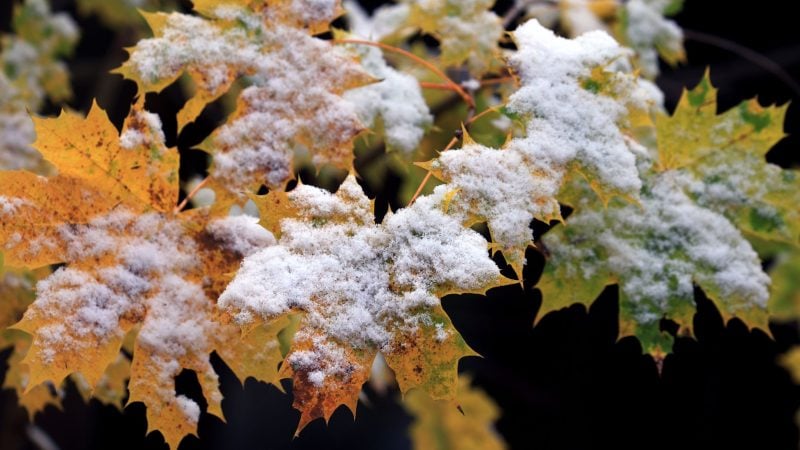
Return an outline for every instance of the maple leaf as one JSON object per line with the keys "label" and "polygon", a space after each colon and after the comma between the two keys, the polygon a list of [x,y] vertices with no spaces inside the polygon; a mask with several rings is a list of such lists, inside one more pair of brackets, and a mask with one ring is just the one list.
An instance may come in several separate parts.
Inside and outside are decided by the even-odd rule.
{"label": "maple leaf", "polygon": [[302,413],[298,430],[315,418],[322,417],[327,420],[338,406],[344,404],[354,411],[362,384],[366,381],[375,356],[380,351],[395,373],[402,392],[418,387],[435,398],[450,398],[455,394],[458,359],[474,354],[453,327],[437,298],[449,293],[480,292],[505,282],[488,256],[484,239],[441,211],[444,193],[441,189],[431,197],[420,198],[414,205],[385,218],[381,224],[375,224],[371,203],[351,175],[335,194],[303,184],[287,194],[277,194],[294,212],[294,217],[281,220],[279,245],[266,248],[246,258],[236,276],[218,300],[241,325],[267,322],[293,312],[303,314],[281,370],[281,375],[293,377],[295,405]]}
{"label": "maple leaf", "polygon": [[127,388],[129,379],[131,374],[131,360],[124,352],[120,352],[115,360],[107,366],[103,375],[98,381],[97,386],[90,386],[79,373],[72,374],[71,377],[83,398],[87,403],[92,397],[104,404],[114,406],[121,411],[125,406],[123,401],[128,394]]}
{"label": "maple leaf", "polygon": [[188,73],[198,90],[178,115],[179,127],[194,120],[206,105],[228,91],[235,80],[246,74],[252,84],[240,93],[236,109],[228,119],[201,147],[215,156],[211,173],[225,187],[236,192],[264,184],[272,188],[283,187],[293,176],[292,164],[296,146],[310,151],[316,164],[328,163],[347,169],[352,167],[352,141],[364,129],[352,105],[341,97],[345,91],[374,81],[344,49],[334,47],[328,42],[309,36],[310,32],[319,31],[340,13],[339,1],[310,2],[301,0],[256,2],[231,0],[198,2],[195,9],[209,18],[174,13],[145,15],[156,37],[140,41],[130,52],[130,58],[117,72],[137,82],[141,92],[159,91],[173,82],[183,73]]}
{"label": "maple leaf", "polygon": [[658,166],[660,170],[681,169],[689,172],[696,181],[689,186],[689,192],[699,204],[723,214],[751,238],[797,245],[800,241],[800,211],[796,208],[800,201],[800,176],[796,170],[788,170],[766,162],[765,157],[768,151],[784,137],[783,127],[787,106],[775,107],[761,107],[755,99],[746,101],[717,116],[717,92],[711,83],[710,77],[707,73],[695,88],[684,92],[672,116],[660,115],[657,120],[658,136]]}
{"label": "maple leaf", "polygon": [[496,250],[500,250],[521,280],[525,249],[533,242],[529,224],[534,218],[546,221],[561,218],[557,196],[572,173],[582,173],[604,202],[614,195],[636,199],[641,186],[635,155],[640,146],[623,132],[646,120],[642,118],[653,103],[633,75],[612,69],[612,64],[627,53],[605,33],[593,32],[572,40],[559,38],[533,20],[518,28],[513,35],[520,50],[509,61],[519,75],[521,86],[510,98],[507,108],[526,122],[526,136],[512,139],[500,150],[479,145],[466,138],[463,149],[444,151],[437,159],[422,165],[458,192],[453,201],[454,210],[465,211],[469,222],[487,221]]}
{"label": "maple leaf", "polygon": [[694,300],[693,282],[698,284],[716,304],[725,320],[735,316],[754,326],[767,330],[767,305],[769,278],[762,270],[758,256],[740,232],[723,216],[696,204],[683,192],[681,183],[675,173],[665,173],[648,178],[638,206],[614,201],[607,209],[593,208],[590,202],[579,203],[565,226],[555,227],[541,238],[548,255],[547,265],[538,286],[543,295],[543,305],[538,318],[551,311],[576,303],[591,304],[606,285],[618,283],[620,291],[620,337],[634,335],[640,338],[644,351],[660,357],[671,351],[672,337],[659,330],[659,321],[664,317],[674,320],[680,327],[679,333],[691,335]]}
{"label": "maple leaf", "polygon": [[67,263],[37,284],[37,298],[14,328],[34,336],[22,362],[30,371],[25,393],[49,381],[58,386],[66,376],[78,372],[99,398],[118,403],[122,394],[112,392],[125,374],[124,361],[117,360],[125,335],[136,333],[130,370],[130,402],[141,401],[146,404],[149,430],[159,430],[172,448],[196,428],[200,408],[193,400],[175,394],[174,379],[184,367],[195,371],[208,403],[208,413],[222,416],[217,376],[209,362],[209,355],[214,349],[229,360],[237,375],[267,377],[266,382],[277,382],[276,366],[280,353],[275,342],[276,328],[257,335],[264,341],[240,340],[238,327],[218,320],[214,301],[243,256],[275,242],[273,237],[249,217],[215,217],[207,208],[174,213],[178,190],[178,151],[165,148],[158,118],[134,105],[120,137],[96,104],[84,120],[74,113],[64,113],[57,119],[35,119],[37,133],[36,147],[59,172],[50,178],[19,171],[4,172],[0,180],[0,244],[5,250],[5,263],[14,266],[38,266],[55,263]]}
{"label": "maple leaf", "polygon": [[796,384],[800,384],[800,347],[794,347],[788,352],[781,357],[780,362],[790,373],[793,379]]}
{"label": "maple leaf", "polygon": [[414,422],[411,426],[410,432],[413,448],[424,449],[502,450],[508,447],[493,428],[493,424],[500,416],[499,408],[487,394],[472,386],[468,377],[462,376],[459,380],[458,393],[455,401],[434,400],[421,390],[415,390],[408,394],[402,403],[414,417]]}
{"label": "maple leaf", "polygon": [[[796,249],[798,238],[796,202],[798,189],[796,172],[766,163],[764,156],[771,146],[783,137],[782,122],[786,108],[764,108],[751,100],[721,115],[716,115],[716,93],[707,74],[696,89],[685,92],[672,117],[657,117],[657,147],[639,154],[639,166],[644,184],[639,206],[615,202],[604,211],[590,205],[588,188],[578,188],[574,194],[576,212],[568,219],[567,226],[554,229],[541,239],[549,255],[548,264],[539,285],[544,297],[543,313],[577,302],[590,304],[607,284],[620,284],[621,336],[633,334],[639,337],[646,352],[660,357],[671,350],[672,337],[659,331],[659,320],[664,316],[678,322],[679,333],[691,335],[693,308],[693,283],[699,285],[713,301],[726,321],[734,316],[769,333],[767,325],[770,278],[763,272],[759,256],[752,247]],[[778,286],[774,288],[771,303],[787,309],[786,293]]]}

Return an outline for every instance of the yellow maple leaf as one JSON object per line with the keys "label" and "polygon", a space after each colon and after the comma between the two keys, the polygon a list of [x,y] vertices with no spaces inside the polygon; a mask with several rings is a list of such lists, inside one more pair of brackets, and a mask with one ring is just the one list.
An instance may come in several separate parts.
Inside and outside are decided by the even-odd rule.
{"label": "yellow maple leaf", "polygon": [[309,34],[324,30],[341,12],[340,2],[332,0],[310,4],[302,0],[282,1],[208,0],[195,3],[195,10],[207,17],[172,13],[144,14],[155,36],[141,41],[130,50],[130,58],[116,71],[137,82],[140,92],[160,91],[185,73],[194,81],[197,90],[178,115],[179,128],[194,120],[208,103],[228,92],[233,82],[246,74],[251,85],[238,96],[236,109],[227,120],[200,148],[214,155],[211,173],[221,187],[235,192],[246,191],[264,184],[271,188],[280,188],[293,177],[293,161],[296,147],[310,151],[316,164],[329,163],[344,169],[352,169],[352,141],[364,129],[353,107],[341,97],[345,90],[376,81],[360,67],[353,55]]}
{"label": "yellow maple leaf", "polygon": [[459,378],[458,394],[455,401],[445,401],[433,399],[420,390],[415,390],[408,394],[403,402],[415,419],[410,430],[413,448],[421,450],[501,450],[508,447],[493,428],[493,424],[500,416],[499,409],[489,396],[471,385],[468,377],[463,376]]}
{"label": "yellow maple leaf", "polygon": [[279,352],[275,335],[279,330],[271,328],[256,342],[239,339],[239,327],[217,320],[214,301],[243,256],[275,241],[269,233],[248,217],[217,217],[208,209],[174,212],[179,183],[177,150],[165,148],[158,118],[135,105],[120,137],[96,104],[85,120],[73,113],[64,113],[57,119],[36,119],[38,148],[59,174],[44,178],[20,171],[4,172],[0,180],[0,246],[4,247],[6,264],[23,267],[62,262],[67,264],[37,284],[37,298],[14,328],[34,336],[21,364],[28,368],[24,395],[51,381],[56,387],[70,374],[79,373],[98,398],[117,403],[123,398],[118,388],[126,373],[126,362],[118,360],[124,337],[136,328],[130,372],[130,400],[145,402],[150,430],[160,430],[172,448],[196,428],[200,408],[188,398],[176,395],[173,378],[184,368],[195,369],[208,402],[208,413],[222,416],[217,376],[209,362],[210,352],[220,349],[240,376],[269,377],[263,381],[275,382]]}

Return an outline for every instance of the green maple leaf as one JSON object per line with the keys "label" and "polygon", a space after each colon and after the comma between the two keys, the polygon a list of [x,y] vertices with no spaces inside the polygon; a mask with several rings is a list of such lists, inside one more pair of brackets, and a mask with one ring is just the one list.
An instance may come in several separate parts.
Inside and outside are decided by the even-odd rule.
{"label": "green maple leaf", "polygon": [[762,107],[752,99],[720,115],[716,113],[716,92],[707,75],[695,89],[685,92],[674,114],[657,118],[658,147],[651,154],[653,161],[640,155],[640,169],[643,185],[639,205],[612,201],[606,210],[589,200],[592,194],[586,186],[569,186],[576,210],[564,226],[554,229],[541,240],[549,253],[548,263],[539,285],[544,297],[543,313],[575,303],[591,303],[607,284],[619,283],[620,289],[620,336],[636,335],[647,352],[658,357],[671,350],[673,337],[659,330],[659,321],[666,316],[679,324],[679,333],[691,335],[691,321],[694,310],[693,285],[699,285],[715,303],[724,318],[738,317],[750,327],[757,327],[768,332],[769,277],[763,272],[758,255],[753,248],[796,247],[798,239],[798,189],[797,173],[765,162],[764,155],[784,135],[781,129],[786,107]]}

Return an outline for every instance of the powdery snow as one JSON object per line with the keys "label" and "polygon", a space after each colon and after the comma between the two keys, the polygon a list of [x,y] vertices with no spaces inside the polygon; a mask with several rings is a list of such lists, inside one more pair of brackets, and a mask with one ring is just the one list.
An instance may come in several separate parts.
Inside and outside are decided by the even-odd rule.
{"label": "powdery snow", "polygon": [[674,300],[693,303],[693,282],[718,294],[718,299],[729,313],[767,307],[769,277],[763,272],[758,256],[744,237],[724,216],[697,205],[683,193],[677,174],[670,172],[653,177],[648,195],[642,195],[641,205],[616,205],[604,210],[579,207],[569,220],[563,233],[545,234],[543,241],[552,256],[551,264],[568,275],[584,274],[587,279],[600,271],[607,271],[619,279],[622,296],[627,300],[639,324],[658,321]]}
{"label": "powdery snow", "polygon": [[148,132],[144,133],[137,128],[126,127],[120,137],[120,146],[124,149],[133,149],[143,146],[150,148],[161,149],[165,141],[165,138],[162,127],[162,123],[158,115],[147,111],[135,111],[133,116],[128,121],[141,122],[146,128]]}
{"label": "powdery snow", "polygon": [[[525,138],[513,140],[510,147],[520,152],[532,165],[549,170],[557,169],[564,175],[569,163],[577,163],[592,175],[603,185],[623,193],[637,195],[641,185],[634,159],[620,129],[628,113],[625,105],[611,97],[593,92],[582,85],[582,81],[590,79],[592,69],[603,68],[630,55],[603,31],[596,31],[584,34],[573,40],[558,37],[533,19],[518,28],[513,34],[520,50],[509,59],[520,78],[521,86],[510,98],[508,107],[511,111],[530,118],[527,124]],[[611,78],[628,78],[632,75],[609,72]]]}
{"label": "powdery snow", "polygon": [[315,344],[314,350],[293,353],[288,360],[292,367],[313,375],[312,384],[336,373],[346,363],[340,345],[349,348],[387,351],[392,334],[397,331],[412,331],[429,319],[428,310],[440,303],[434,292],[441,289],[475,290],[498,280],[499,270],[488,257],[485,240],[478,234],[461,226],[459,221],[444,214],[441,209],[445,190],[439,189],[433,196],[421,198],[413,205],[385,218],[383,224],[375,224],[371,204],[353,177],[348,177],[335,195],[314,187],[300,186],[289,194],[291,200],[300,210],[300,218],[282,220],[279,244],[265,248],[246,258],[236,276],[219,299],[219,306],[231,312],[240,324],[250,323],[258,317],[267,320],[290,311],[305,311],[302,327],[294,340],[333,342],[330,352],[322,345]]}
{"label": "powdery snow", "polygon": [[[513,139],[500,151],[472,143],[459,150],[445,150],[433,164],[433,169],[440,171],[452,189],[459,189],[454,201],[458,209],[468,210],[487,220],[494,241],[503,249],[516,249],[517,256],[505,255],[517,259],[531,240],[529,225],[533,218],[547,220],[561,217],[556,198],[567,175],[577,167],[607,191],[637,197],[642,184],[637,169],[635,152],[640,150],[637,143],[625,137],[622,131],[631,108],[651,108],[657,100],[628,73],[615,71],[620,61],[626,59],[629,53],[604,32],[588,33],[574,40],[559,38],[533,20],[519,27],[514,33],[519,50],[508,59],[520,78],[521,86],[510,98],[507,108],[527,119],[526,136]],[[583,83],[591,77],[593,68],[605,70],[616,97],[588,90]]]}
{"label": "powdery snow", "polygon": [[218,240],[224,248],[241,256],[248,256],[261,249],[276,243],[275,239],[271,233],[258,224],[258,218],[253,217],[246,215],[237,215],[213,220],[206,228],[211,235]]}
{"label": "powdery snow", "polygon": [[400,151],[406,158],[411,158],[428,128],[432,125],[433,119],[421,91],[418,80],[410,75],[399,72],[388,65],[383,58],[381,51],[377,48],[357,45],[352,48],[360,57],[365,70],[371,75],[381,81],[373,84],[351,90],[345,93],[344,98],[352,103],[361,121],[368,127],[373,127],[377,119],[381,117],[388,150]]}

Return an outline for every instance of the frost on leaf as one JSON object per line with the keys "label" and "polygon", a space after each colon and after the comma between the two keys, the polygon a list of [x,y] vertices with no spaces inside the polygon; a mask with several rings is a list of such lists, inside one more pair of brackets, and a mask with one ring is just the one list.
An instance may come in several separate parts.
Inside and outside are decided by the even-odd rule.
{"label": "frost on leaf", "polygon": [[221,415],[217,376],[209,362],[210,352],[215,351],[228,360],[238,376],[258,376],[271,383],[277,380],[276,366],[280,356],[273,328],[258,336],[264,341],[242,340],[237,326],[218,320],[214,301],[243,257],[275,242],[271,234],[248,218],[211,216],[208,210],[200,209],[174,213],[178,189],[178,151],[165,148],[158,118],[134,106],[120,137],[96,105],[85,120],[70,112],[55,119],[36,119],[38,149],[59,174],[43,178],[24,171],[6,171],[0,179],[0,215],[0,242],[7,265],[34,267],[57,262],[65,265],[36,284],[37,297],[14,328],[34,337],[21,363],[29,369],[25,393],[51,381],[56,387],[67,375],[78,373],[94,396],[116,403],[122,398],[112,393],[125,371],[118,359],[123,340],[130,332],[136,333],[130,370],[130,402],[145,402],[149,429],[160,431],[173,449],[186,434],[195,432],[200,409],[194,401],[175,394],[174,379],[184,368],[195,370],[207,401],[209,414]]}
{"label": "frost on leaf", "polygon": [[373,360],[380,351],[395,372],[402,392],[417,386],[435,398],[452,398],[456,391],[457,363],[461,357],[474,354],[454,328],[440,305],[439,296],[458,292],[482,292],[503,282],[498,270],[488,256],[484,239],[441,211],[445,191],[439,190],[431,197],[420,198],[414,205],[385,218],[382,224],[375,224],[371,203],[351,175],[334,194],[304,184],[284,195],[294,211],[294,217],[281,220],[279,245],[268,247],[246,258],[237,274],[218,301],[242,325],[271,321],[294,312],[303,313],[302,318],[281,371],[294,379],[295,407],[302,412],[299,429],[318,416],[327,419],[338,406],[344,404],[354,411],[361,386],[368,379]]}
{"label": "frost on leaf", "polygon": [[295,150],[301,148],[309,151],[316,164],[329,163],[349,170],[352,164],[352,139],[364,129],[352,105],[341,97],[345,91],[374,81],[361,68],[355,58],[342,49],[308,34],[322,29],[339,14],[339,3],[333,0],[313,1],[302,0],[257,2],[231,1],[197,1],[196,10],[209,18],[174,13],[145,15],[156,37],[143,40],[131,49],[130,58],[118,71],[136,82],[142,92],[160,91],[186,72],[194,82],[198,90],[178,115],[179,126],[193,121],[207,104],[227,92],[233,82],[246,75],[251,85],[242,91],[235,110],[225,123],[204,143],[203,148],[215,155],[211,175],[232,191],[243,190],[263,184],[271,188],[281,187],[293,176],[292,165]]}
{"label": "frost on leaf", "polygon": [[68,72],[66,67],[58,58],[68,55],[78,40],[78,31],[76,25],[68,15],[63,13],[52,14],[46,0],[28,0],[14,8],[12,27],[15,34],[6,35],[0,38],[0,106],[0,170],[21,169],[42,172],[46,170],[38,153],[31,146],[36,134],[27,111],[38,111],[46,99],[56,102],[67,100],[71,95]]}
{"label": "frost on leaf", "polygon": [[466,377],[460,377],[456,401],[438,400],[431,399],[424,391],[414,390],[402,401],[414,418],[414,422],[411,426],[410,433],[414,449],[500,450],[506,449],[507,445],[492,426],[500,417],[500,410],[490,397],[482,391],[470,385],[470,380]]}
{"label": "frost on leaf", "polygon": [[569,217],[566,225],[552,230],[541,238],[549,256],[542,279],[537,286],[542,292],[544,304],[539,317],[547,312],[576,303],[591,304],[607,284],[619,283],[620,293],[620,336],[634,335],[639,338],[646,352],[661,356],[671,350],[671,337],[659,331],[659,319],[666,317],[677,322],[683,333],[690,334],[694,304],[693,284],[699,285],[715,303],[726,320],[732,316],[739,317],[749,325],[767,330],[767,306],[769,278],[762,270],[758,256],[739,231],[723,216],[695,204],[683,191],[673,172],[650,177],[638,205],[613,202],[606,210],[578,204],[576,212]]}
{"label": "frost on leaf", "polygon": [[592,32],[573,40],[559,38],[533,20],[513,32],[519,50],[509,61],[520,78],[521,87],[509,98],[508,110],[526,119],[526,136],[512,139],[500,150],[469,143],[459,150],[447,150],[439,158],[424,165],[456,191],[454,208],[468,211],[473,221],[487,220],[495,246],[520,276],[524,260],[524,253],[531,240],[530,222],[535,218],[547,221],[560,218],[557,195],[572,173],[581,173],[604,201],[614,195],[637,198],[641,185],[634,152],[640,146],[623,132],[635,126],[654,102],[634,76],[623,71],[626,51],[604,32]]}
{"label": "frost on leaf", "polygon": [[787,105],[763,107],[753,98],[717,116],[717,94],[707,73],[696,88],[684,92],[672,116],[660,115],[657,120],[658,136],[658,165],[661,170],[679,169],[688,173],[692,180],[687,189],[698,204],[723,214],[745,233],[750,240],[757,239],[797,245],[800,239],[800,173],[767,163],[765,157],[768,151],[785,136],[783,126]]}

